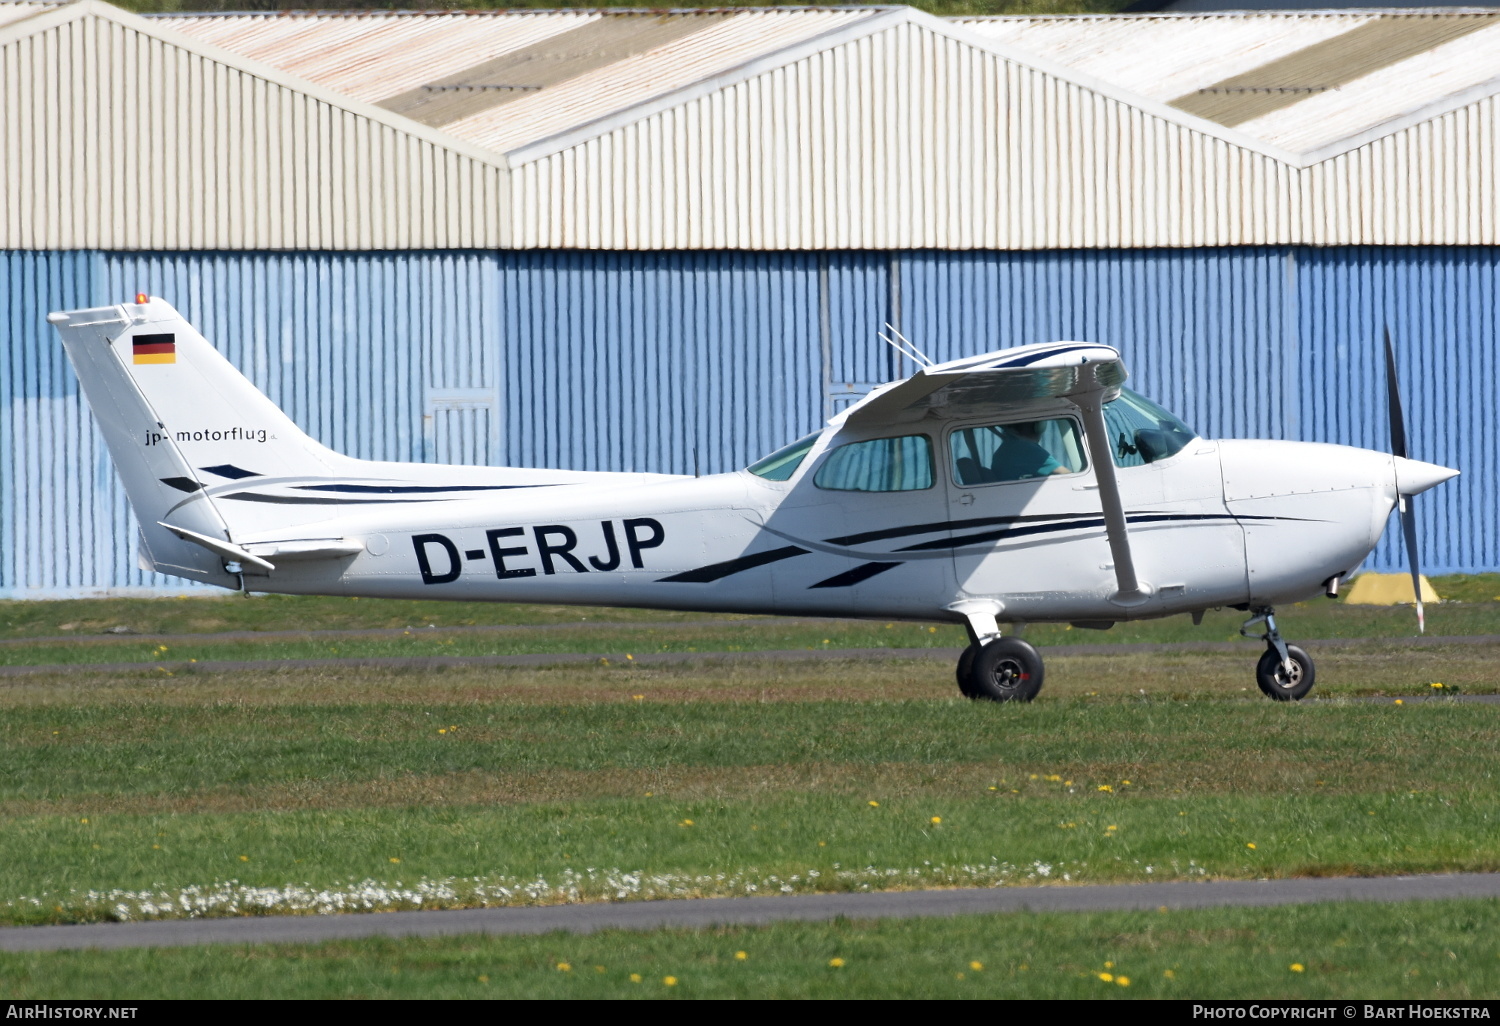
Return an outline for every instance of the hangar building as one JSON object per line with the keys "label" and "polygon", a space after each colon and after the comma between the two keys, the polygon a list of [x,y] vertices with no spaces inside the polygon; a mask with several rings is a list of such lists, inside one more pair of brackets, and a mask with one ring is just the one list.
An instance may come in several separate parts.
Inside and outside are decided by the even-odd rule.
{"label": "hangar building", "polygon": [[[1415,454],[1465,471],[1424,503],[1424,557],[1431,572],[1500,570],[1500,457],[1494,428],[1500,280],[1500,12],[1488,9],[938,19],[905,7],[137,16],[95,0],[0,4],[0,254],[7,290],[0,377],[0,597],[183,591],[184,584],[135,569],[133,524],[45,312],[153,293],[172,300],[276,401],[326,444],[360,457],[705,473],[738,467],[806,431],[873,384],[904,373],[875,331],[889,320],[938,360],[1038,340],[1089,339],[1121,348],[1139,386],[1208,435],[1286,437],[1383,447],[1386,433],[1379,337],[1388,324],[1399,343]],[[1373,565],[1399,566],[1397,547],[1385,542]]]}

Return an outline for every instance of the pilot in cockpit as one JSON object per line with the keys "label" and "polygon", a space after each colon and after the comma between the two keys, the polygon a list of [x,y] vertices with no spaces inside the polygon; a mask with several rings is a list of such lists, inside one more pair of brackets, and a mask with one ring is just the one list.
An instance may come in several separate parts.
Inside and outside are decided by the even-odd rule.
{"label": "pilot in cockpit", "polygon": [[1005,481],[1025,479],[1073,472],[1063,465],[1039,442],[1046,422],[1034,421],[1001,425],[1002,442],[996,451],[990,465],[990,480]]}

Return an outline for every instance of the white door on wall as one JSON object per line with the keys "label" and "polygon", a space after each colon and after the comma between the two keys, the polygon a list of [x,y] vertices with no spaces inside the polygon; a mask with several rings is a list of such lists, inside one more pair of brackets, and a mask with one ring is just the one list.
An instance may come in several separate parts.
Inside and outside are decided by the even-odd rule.
{"label": "white door on wall", "polygon": [[499,427],[497,398],[493,389],[428,389],[423,420],[425,462],[444,464],[489,466],[497,464]]}

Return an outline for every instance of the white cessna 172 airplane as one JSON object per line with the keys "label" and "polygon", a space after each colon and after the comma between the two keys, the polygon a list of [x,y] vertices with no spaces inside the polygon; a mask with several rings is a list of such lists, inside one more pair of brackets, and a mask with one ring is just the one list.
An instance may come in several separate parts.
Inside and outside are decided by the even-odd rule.
{"label": "white cessna 172 airplane", "polygon": [[1328,444],[1204,439],[1163,408],[1121,387],[1127,375],[1116,349],[1076,341],[1030,345],[935,365],[872,392],[814,433],[737,472],[701,477],[372,462],[345,457],[314,441],[235,369],[168,302],[140,294],[134,303],[51,314],[95,414],[141,527],[140,558],[143,568],[218,585],[266,592],[586,604],[964,623],[971,641],[957,668],[963,695],[993,700],[1031,700],[1043,683],[1043,664],[1034,646],[999,631],[999,622],[1052,621],[1090,627],[1227,606],[1247,611],[1268,646],[1255,674],[1261,690],[1276,700],[1301,699],[1315,681],[1312,660],[1278,634],[1273,607],[1338,588],[1376,545],[1393,506],[1401,505],[1413,575],[1417,568],[1411,498],[1458,472],[1408,458],[1387,339],[1394,455]]}

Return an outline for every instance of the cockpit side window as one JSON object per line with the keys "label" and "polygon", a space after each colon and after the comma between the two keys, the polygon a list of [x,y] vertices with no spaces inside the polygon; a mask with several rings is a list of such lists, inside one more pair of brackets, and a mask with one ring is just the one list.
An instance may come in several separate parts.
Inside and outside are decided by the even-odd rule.
{"label": "cockpit side window", "polygon": [[1196,437],[1196,433],[1177,417],[1138,393],[1122,388],[1118,398],[1104,406],[1104,418],[1115,464],[1122,468],[1140,466],[1173,456]]}
{"label": "cockpit side window", "polygon": [[910,435],[850,443],[834,449],[818,469],[814,477],[814,484],[821,489],[847,491],[884,492],[930,489],[934,483],[932,444],[927,435]]}
{"label": "cockpit side window", "polygon": [[949,435],[954,481],[960,485],[966,486],[1046,477],[1051,475],[1077,473],[1085,468],[1086,462],[1078,423],[1068,417],[1045,420],[958,428]]}
{"label": "cockpit side window", "polygon": [[820,436],[821,432],[815,432],[775,451],[748,467],[748,471],[767,480],[776,481],[786,481],[790,479]]}

